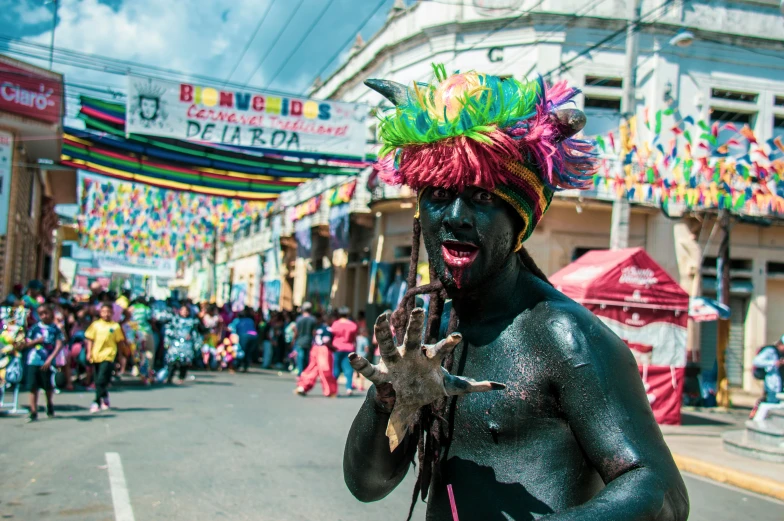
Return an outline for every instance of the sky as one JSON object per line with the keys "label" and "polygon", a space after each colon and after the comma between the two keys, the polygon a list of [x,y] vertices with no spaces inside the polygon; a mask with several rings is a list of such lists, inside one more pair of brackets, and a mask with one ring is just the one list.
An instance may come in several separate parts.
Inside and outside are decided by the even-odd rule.
{"label": "sky", "polygon": [[[363,38],[367,41],[383,24],[395,0],[58,0],[54,48],[81,52],[215,78],[220,83],[227,81],[270,90],[299,94],[307,90],[318,72],[351,36],[355,36],[361,23],[375,12],[362,31]],[[0,52],[46,67],[52,34],[54,0],[0,0]],[[66,86],[69,97],[69,117],[75,112],[74,99],[78,93],[96,92],[109,97],[108,91],[125,91],[125,76],[63,64],[56,60],[52,69],[65,74],[67,83],[76,83],[85,87]],[[336,68],[348,54],[350,43],[331,64],[325,75]],[[250,39],[266,12],[266,16],[255,38]],[[242,51],[250,40],[247,52],[240,62]],[[299,49],[291,55],[304,35],[305,39]],[[315,28],[308,33],[308,28],[315,22]],[[31,58],[30,53],[46,59]],[[13,54],[13,50],[27,55]]]}

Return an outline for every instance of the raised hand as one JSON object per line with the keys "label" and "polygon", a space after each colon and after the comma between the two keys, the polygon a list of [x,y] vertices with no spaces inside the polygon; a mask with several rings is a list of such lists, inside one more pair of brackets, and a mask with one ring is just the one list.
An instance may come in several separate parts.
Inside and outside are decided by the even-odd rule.
{"label": "raised hand", "polygon": [[[420,408],[444,397],[504,389],[506,385],[488,381],[478,382],[472,379],[449,374],[441,365],[443,360],[462,340],[460,333],[454,333],[434,345],[423,345],[421,341],[425,318],[424,309],[416,308],[412,312],[402,346],[396,347],[386,313],[377,318],[375,332],[382,360],[375,366],[364,358],[353,353],[349,356],[352,367],[376,385],[378,393],[377,398],[386,403],[394,402],[386,432],[389,439],[390,451],[394,451],[404,437]],[[391,384],[394,393],[382,392],[390,386],[384,384]]]}

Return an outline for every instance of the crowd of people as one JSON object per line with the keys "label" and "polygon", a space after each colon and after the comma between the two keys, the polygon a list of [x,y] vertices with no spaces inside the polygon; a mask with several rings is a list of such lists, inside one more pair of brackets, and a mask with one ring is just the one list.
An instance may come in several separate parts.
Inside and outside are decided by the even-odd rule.
{"label": "crowd of people", "polygon": [[94,414],[111,408],[109,390],[114,380],[120,378],[138,378],[143,385],[166,384],[183,385],[191,368],[212,371],[248,371],[250,367],[296,372],[298,377],[295,393],[305,396],[320,378],[325,396],[338,396],[337,379],[342,373],[346,381],[346,395],[351,396],[356,389],[364,390],[364,380],[349,364],[349,354],[355,352],[372,359],[374,352],[363,312],[353,319],[347,307],[332,313],[315,312],[308,301],[296,312],[273,312],[266,315],[249,307],[238,310],[205,302],[196,303],[191,300],[157,300],[125,291],[117,293],[93,284],[89,297],[81,300],[60,291],[46,292],[42,282],[32,280],[25,288],[18,284],[0,305],[2,326],[0,337],[0,385],[29,392],[29,422],[38,420],[40,391],[44,391],[46,401],[45,414],[54,417],[53,397],[56,393],[81,388],[94,390],[95,397],[89,411]]}

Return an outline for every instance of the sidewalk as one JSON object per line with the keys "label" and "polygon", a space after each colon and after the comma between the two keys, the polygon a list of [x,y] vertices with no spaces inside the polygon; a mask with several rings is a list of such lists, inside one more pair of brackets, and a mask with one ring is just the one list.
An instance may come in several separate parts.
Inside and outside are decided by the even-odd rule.
{"label": "sidewalk", "polygon": [[721,434],[729,430],[744,429],[744,421],[749,417],[746,409],[714,410],[684,409],[683,413],[683,424],[679,426],[662,425],[661,429],[667,443],[680,470],[751,491],[784,500],[784,465],[745,457],[725,451],[722,444]]}

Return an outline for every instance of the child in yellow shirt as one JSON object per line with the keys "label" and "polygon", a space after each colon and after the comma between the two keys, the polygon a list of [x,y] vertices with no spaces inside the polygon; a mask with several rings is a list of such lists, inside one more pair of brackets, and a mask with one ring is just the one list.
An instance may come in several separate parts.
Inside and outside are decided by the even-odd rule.
{"label": "child in yellow shirt", "polygon": [[95,400],[90,409],[91,413],[109,410],[110,405],[108,392],[108,388],[114,368],[114,362],[118,352],[118,348],[123,348],[125,344],[125,337],[120,324],[112,320],[113,308],[111,304],[103,304],[100,309],[100,319],[92,323],[85,332],[87,361],[93,364],[96,395]]}

